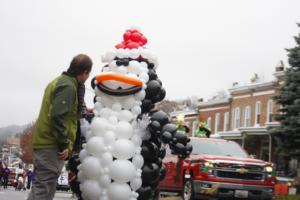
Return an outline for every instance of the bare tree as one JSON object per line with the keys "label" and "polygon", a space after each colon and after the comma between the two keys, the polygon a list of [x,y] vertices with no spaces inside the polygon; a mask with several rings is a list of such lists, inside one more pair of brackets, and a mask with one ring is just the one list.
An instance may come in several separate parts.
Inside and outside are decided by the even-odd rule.
{"label": "bare tree", "polygon": [[20,139],[20,143],[21,153],[20,157],[22,160],[24,162],[30,164],[28,163],[33,163],[33,151],[32,144],[33,136],[35,125],[34,123],[33,123],[29,125],[28,128],[25,129],[21,135]]}

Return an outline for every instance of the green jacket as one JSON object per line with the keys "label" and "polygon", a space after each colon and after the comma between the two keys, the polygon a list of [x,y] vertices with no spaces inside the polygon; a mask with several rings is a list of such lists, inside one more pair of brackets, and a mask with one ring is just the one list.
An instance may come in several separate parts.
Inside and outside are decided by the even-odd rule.
{"label": "green jacket", "polygon": [[206,122],[200,122],[198,128],[196,129],[195,136],[198,137],[208,137],[210,136],[211,130],[207,124]]}
{"label": "green jacket", "polygon": [[68,148],[71,151],[76,137],[78,115],[77,108],[78,110],[77,87],[78,84],[76,79],[64,73],[53,81],[49,83],[45,91],[38,119],[37,120],[33,137],[33,149],[40,149],[57,147],[61,150]]}

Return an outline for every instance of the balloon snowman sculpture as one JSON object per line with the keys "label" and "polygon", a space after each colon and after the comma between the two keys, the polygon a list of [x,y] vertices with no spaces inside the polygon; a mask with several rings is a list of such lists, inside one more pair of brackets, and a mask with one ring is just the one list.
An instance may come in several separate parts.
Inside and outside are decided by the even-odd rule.
{"label": "balloon snowman sculpture", "polygon": [[83,200],[146,200],[159,198],[159,183],[164,177],[166,173],[162,161],[166,153],[166,144],[170,147],[172,153],[184,158],[191,153],[192,147],[187,136],[176,130],[176,126],[170,123],[167,113],[155,110],[155,103],[163,100],[166,94],[161,82],[156,73],[156,69],[158,64],[156,59],[150,51],[143,46],[148,42],[146,38],[138,29],[128,29],[123,36],[124,41],[116,45],[116,49],[107,53],[101,59],[106,64],[99,75],[93,78],[92,87],[95,92],[95,116],[86,135],[86,143],[79,154],[79,158],[81,163],[78,167],[77,179],[80,183],[80,192]]}

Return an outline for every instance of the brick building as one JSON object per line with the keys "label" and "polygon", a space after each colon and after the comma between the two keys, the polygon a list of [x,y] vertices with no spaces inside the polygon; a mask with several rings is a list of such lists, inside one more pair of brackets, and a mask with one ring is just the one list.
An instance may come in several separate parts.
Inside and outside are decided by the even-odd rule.
{"label": "brick building", "polygon": [[274,121],[274,115],[277,111],[279,107],[271,98],[277,93],[280,86],[283,82],[283,74],[284,76],[283,65],[276,67],[276,71],[274,74],[274,79],[267,82],[260,81],[257,75],[254,76],[249,84],[243,86],[235,85],[228,90],[230,97],[221,101],[216,102],[212,101],[208,102],[200,103],[199,108],[199,116],[206,119],[212,130],[212,137],[216,137],[234,140],[241,144],[246,149],[248,153],[260,159],[271,161],[274,161],[274,148],[273,139],[268,133],[267,129],[272,126],[279,126],[278,122]]}
{"label": "brick building", "polygon": [[284,68],[282,62],[276,67],[273,80],[265,82],[260,80],[256,74],[247,85],[239,86],[238,84],[234,84],[228,91],[229,95],[228,97],[217,98],[204,102],[199,102],[198,107],[198,112],[192,111],[177,111],[170,114],[174,123],[179,114],[184,115],[186,124],[190,127],[190,135],[193,136],[199,121],[206,121],[212,132],[211,138],[212,137],[234,140],[240,144],[246,149],[248,153],[260,159],[271,161],[274,161],[274,144],[273,139],[269,134],[267,130],[270,127],[275,126],[279,126],[278,122],[274,121],[274,115],[280,107],[271,99],[278,91],[281,84],[283,84]]}

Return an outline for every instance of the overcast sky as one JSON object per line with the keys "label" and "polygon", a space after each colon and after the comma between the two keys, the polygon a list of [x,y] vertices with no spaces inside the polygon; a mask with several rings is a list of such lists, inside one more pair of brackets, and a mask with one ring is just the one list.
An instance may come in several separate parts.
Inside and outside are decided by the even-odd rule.
{"label": "overcast sky", "polygon": [[[287,61],[285,48],[291,47],[295,45],[293,38],[300,30],[295,24],[300,21],[300,0],[294,0],[177,0],[109,0],[105,1],[97,0],[0,0],[0,67],[1,71],[0,86],[1,95],[0,102],[0,127],[12,124],[25,124],[35,119],[38,115],[44,89],[49,82],[67,68],[73,56],[79,53],[86,53],[92,57],[94,64],[92,77],[98,74],[102,66],[101,57],[106,51],[122,40],[122,36],[125,30],[133,26],[139,26],[143,33],[148,39],[147,47],[157,56],[159,61],[158,74],[166,90],[168,99],[180,99],[190,96],[197,96],[206,99],[214,93],[231,87],[232,82],[238,81],[242,84],[247,83],[255,72],[266,80],[270,80],[275,67],[279,60]],[[86,101],[88,105],[92,106],[92,92],[87,91]],[[86,87],[90,89],[90,79]]]}

